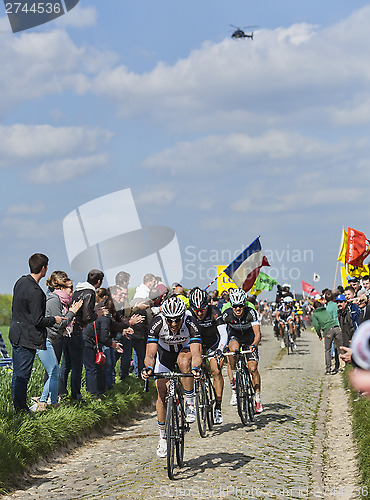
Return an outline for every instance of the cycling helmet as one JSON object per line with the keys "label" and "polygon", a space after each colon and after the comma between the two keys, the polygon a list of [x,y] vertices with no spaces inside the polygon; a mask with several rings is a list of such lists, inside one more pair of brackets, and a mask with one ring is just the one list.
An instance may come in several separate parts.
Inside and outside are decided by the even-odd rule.
{"label": "cycling helmet", "polygon": [[191,308],[194,309],[204,309],[207,307],[208,303],[208,294],[204,291],[198,287],[195,287],[195,288],[191,290],[189,297],[189,303]]}
{"label": "cycling helmet", "polygon": [[163,302],[161,310],[162,314],[167,318],[174,318],[182,316],[185,312],[186,310],[186,306],[184,302],[176,296],[173,296]]}
{"label": "cycling helmet", "polygon": [[230,302],[232,306],[239,306],[237,305],[245,306],[246,304],[246,296],[245,292],[242,289],[239,288],[230,290],[229,296]]}
{"label": "cycling helmet", "polygon": [[286,288],[290,290],[291,286],[289,283],[284,283],[282,286],[282,288]]}
{"label": "cycling helmet", "polygon": [[285,303],[293,303],[294,301],[294,299],[292,297],[288,296],[284,298],[283,301]]}

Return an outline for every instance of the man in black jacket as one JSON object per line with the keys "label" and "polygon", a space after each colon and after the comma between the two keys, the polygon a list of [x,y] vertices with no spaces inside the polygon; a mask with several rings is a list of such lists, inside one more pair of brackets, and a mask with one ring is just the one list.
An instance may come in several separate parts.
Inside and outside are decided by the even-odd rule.
{"label": "man in black jacket", "polygon": [[96,320],[98,316],[95,312],[95,291],[101,286],[104,276],[104,272],[93,268],[88,274],[86,282],[78,283],[72,298],[72,302],[83,299],[83,303],[76,315],[72,333],[70,337],[64,337],[63,342],[63,359],[60,372],[59,387],[59,395],[68,395],[67,387],[67,383],[69,372],[71,372],[71,398],[82,403],[83,401],[81,394],[81,384],[83,364],[83,354],[84,342],[82,332],[83,328]]}
{"label": "man in black jacket", "polygon": [[46,297],[39,284],[40,280],[46,275],[48,264],[48,258],[45,254],[36,253],[29,258],[30,275],[23,276],[16,282],[13,292],[12,315],[9,332],[9,339],[12,345],[13,353],[13,374],[11,386],[11,393],[14,406],[17,411],[22,410],[30,411],[27,405],[27,387],[37,349],[46,350],[46,328],[56,324],[60,324],[63,318],[59,316],[51,317],[45,317],[46,305]]}

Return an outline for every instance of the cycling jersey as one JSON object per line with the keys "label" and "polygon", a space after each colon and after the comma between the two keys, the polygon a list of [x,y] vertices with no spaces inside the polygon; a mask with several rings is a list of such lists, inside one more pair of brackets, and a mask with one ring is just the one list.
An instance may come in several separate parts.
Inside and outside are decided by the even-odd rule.
{"label": "cycling jersey", "polygon": [[149,328],[147,343],[156,342],[162,349],[173,352],[179,352],[186,347],[189,347],[192,342],[201,342],[200,330],[196,319],[192,316],[190,312],[186,310],[185,318],[181,327],[177,333],[173,334],[170,330],[164,316],[160,314],[153,318]]}
{"label": "cycling jersey", "polygon": [[288,308],[284,302],[277,310],[280,314],[279,316],[279,320],[286,321],[292,317],[292,313],[295,311],[294,308]]}
{"label": "cycling jersey", "polygon": [[215,350],[219,349],[223,351],[227,343],[228,336],[227,329],[222,317],[220,310],[215,305],[209,305],[206,314],[205,318],[201,320],[197,317],[195,317],[200,327],[200,331],[203,347],[206,352],[209,349]]}
{"label": "cycling jersey", "polygon": [[260,324],[258,320],[257,314],[255,310],[249,307],[245,307],[242,315],[240,318],[236,317],[232,308],[226,310],[223,315],[224,322],[226,323],[229,335],[229,341],[234,339],[237,340],[240,345],[250,345],[253,343],[255,335],[252,326]]}

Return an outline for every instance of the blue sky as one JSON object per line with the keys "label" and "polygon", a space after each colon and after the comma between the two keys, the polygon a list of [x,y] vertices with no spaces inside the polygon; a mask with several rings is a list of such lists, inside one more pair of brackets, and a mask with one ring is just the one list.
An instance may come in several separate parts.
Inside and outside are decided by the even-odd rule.
{"label": "blue sky", "polygon": [[[43,26],[13,35],[3,9],[0,20],[1,101],[0,162],[2,180],[0,201],[1,293],[11,292],[15,280],[27,270],[27,258],[37,250],[50,256],[50,270],[64,269],[77,281],[84,277],[70,268],[63,235],[63,219],[80,205],[130,187],[142,226],[162,225],[175,229],[183,259],[182,280],[186,286],[206,285],[214,273],[214,263],[224,264],[228,252],[237,252],[258,236],[271,259],[272,273],[281,283],[288,281],[298,293],[301,279],[311,283],[314,271],[322,277],[318,287],[332,286],[343,224],[370,234],[367,219],[370,145],[369,41],[370,3],[360,1],[258,2],[205,0],[171,1],[80,0],[79,6],[57,20]],[[254,40],[231,40],[230,25],[258,25]]]}

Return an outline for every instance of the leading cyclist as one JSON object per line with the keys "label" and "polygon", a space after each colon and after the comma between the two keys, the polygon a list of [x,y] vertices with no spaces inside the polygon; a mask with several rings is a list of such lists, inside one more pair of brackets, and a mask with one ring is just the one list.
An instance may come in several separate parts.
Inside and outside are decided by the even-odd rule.
{"label": "leading cyclist", "polygon": [[[226,310],[223,314],[223,318],[228,327],[229,339],[228,350],[233,353],[237,349],[243,347],[252,351],[252,353],[247,353],[248,368],[251,374],[255,392],[256,412],[260,414],[263,410],[260,393],[261,385],[261,378],[258,369],[258,347],[261,337],[260,324],[258,320],[256,311],[246,305],[246,297],[245,292],[240,288],[230,290],[230,299],[231,307]],[[232,372],[232,396],[230,404],[237,405],[236,394],[236,360],[234,356],[229,356],[228,362]]]}
{"label": "leading cyclist", "polygon": [[215,414],[215,424],[221,424],[223,421],[221,409],[224,382],[221,370],[223,361],[223,351],[227,344],[228,337],[227,330],[220,311],[216,306],[209,303],[209,295],[198,287],[191,290],[189,297],[189,302],[192,313],[196,318],[200,327],[203,355],[216,355],[210,359],[210,366],[213,378],[213,383],[216,395]]}
{"label": "leading cyclist", "polygon": [[[174,371],[176,362],[181,373],[193,373],[195,379],[199,379],[201,362],[201,338],[198,324],[189,311],[186,311],[185,303],[175,296],[166,300],[161,307],[161,313],[153,319],[149,328],[146,352],[144,363],[145,367],[142,373],[142,378],[146,380],[152,372],[159,373],[166,373]],[[166,458],[167,446],[164,436],[165,428],[167,383],[166,379],[156,379],[156,386],[158,395],[156,406],[160,438],[157,449],[157,456]],[[181,382],[184,388],[186,401],[185,408],[187,422],[191,423],[195,421],[193,378],[189,377],[184,377]]]}
{"label": "leading cyclist", "polygon": [[297,349],[296,342],[296,332],[295,317],[294,300],[291,296],[286,296],[282,301],[281,305],[278,308],[276,314],[276,322],[278,325],[281,341],[281,348],[285,348],[284,337],[284,332],[285,324],[287,324],[291,335],[294,341],[293,345],[293,349]]}

